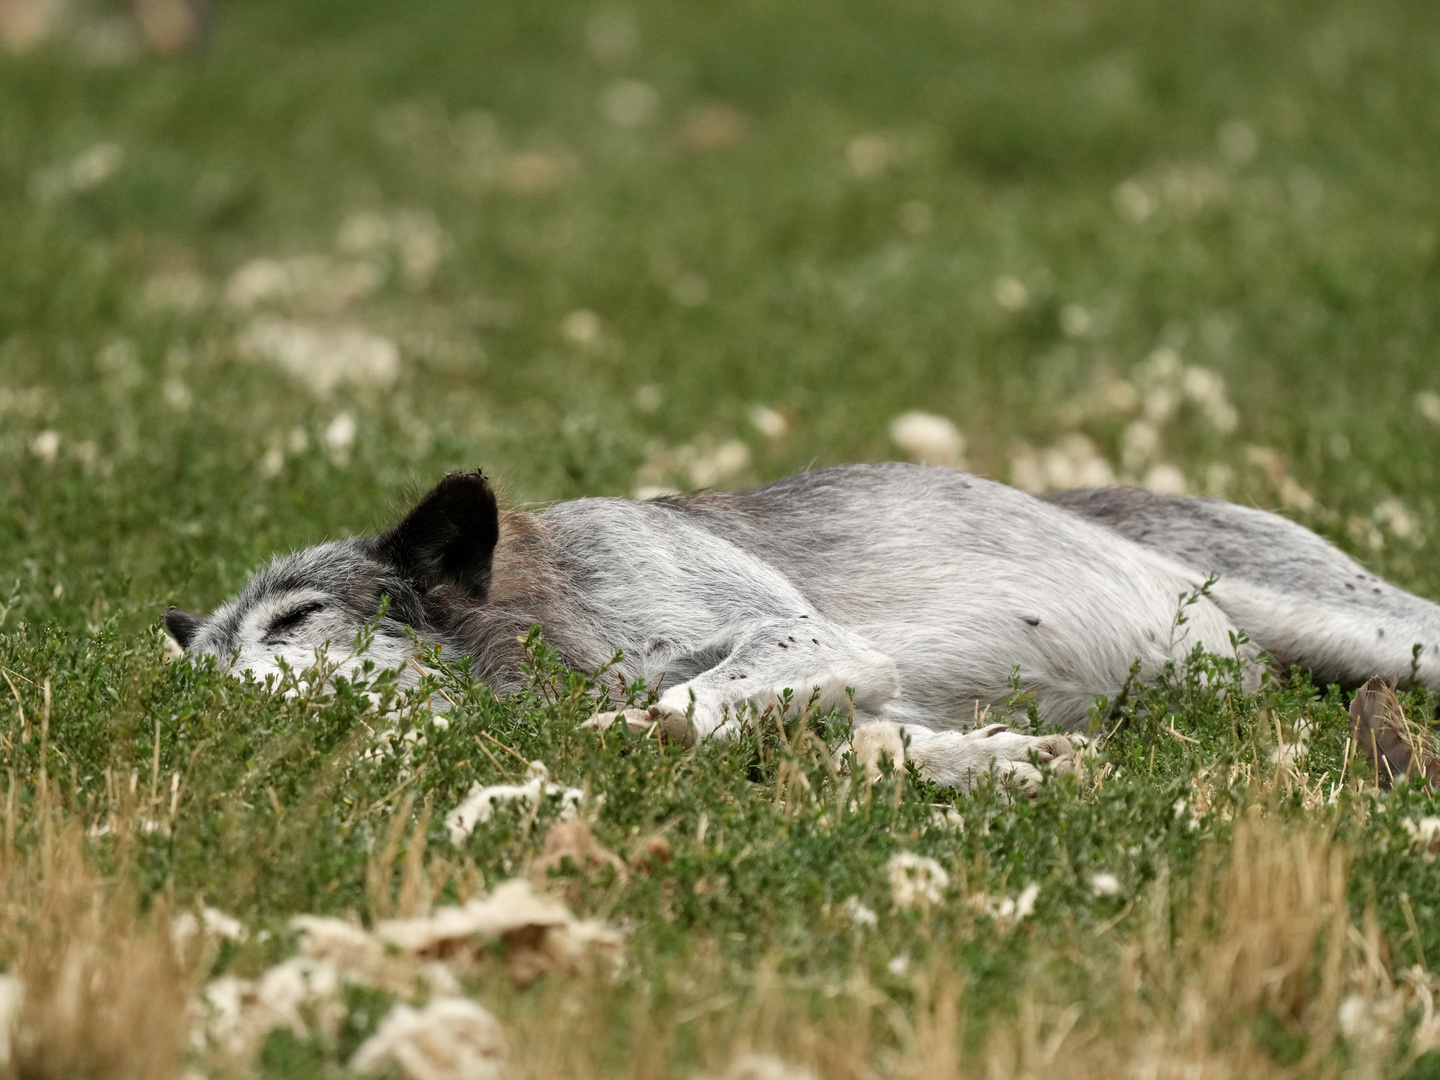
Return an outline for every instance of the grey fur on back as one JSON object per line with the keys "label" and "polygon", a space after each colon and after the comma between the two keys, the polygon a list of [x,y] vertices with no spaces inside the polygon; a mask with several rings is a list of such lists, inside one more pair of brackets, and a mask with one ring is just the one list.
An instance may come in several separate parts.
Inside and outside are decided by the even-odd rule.
{"label": "grey fur on back", "polygon": [[[1041,496],[1042,500],[1102,525],[1135,542],[1210,575],[1255,583],[1336,603],[1363,601],[1363,593],[1381,594],[1384,583],[1312,531],[1278,515],[1211,498],[1159,494],[1131,486],[1061,491]],[[1334,572],[1343,565],[1347,573]]]}

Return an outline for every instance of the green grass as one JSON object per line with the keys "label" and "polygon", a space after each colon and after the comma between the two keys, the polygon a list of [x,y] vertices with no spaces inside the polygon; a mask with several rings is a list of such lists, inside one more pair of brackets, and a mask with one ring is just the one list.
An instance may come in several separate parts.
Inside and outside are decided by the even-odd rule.
{"label": "green grass", "polygon": [[[253,974],[293,949],[293,913],[380,915],[367,875],[398,811],[429,818],[430,851],[478,874],[492,885],[528,865],[548,823],[504,818],[453,851],[439,818],[475,784],[520,771],[481,731],[597,796],[595,835],[628,859],[662,827],[671,855],[643,873],[571,883],[574,905],[628,926],[627,967],[614,988],[587,991],[608,1021],[596,1075],[678,1075],[733,1036],[667,1023],[667,1064],[634,1065],[626,1035],[723,993],[737,1019],[770,971],[823,1028],[830,988],[860,976],[917,1023],[917,971],[956,975],[968,1076],[1038,992],[1055,1009],[1076,1001],[1094,1038],[1115,1024],[1118,970],[1159,881],[1181,902],[1205,895],[1245,814],[1333,834],[1349,856],[1348,913],[1358,927],[1373,910],[1391,972],[1440,955],[1440,866],[1417,855],[1400,820],[1431,811],[1417,791],[1376,798],[1339,784],[1347,729],[1343,697],[1297,678],[1272,682],[1257,699],[1217,696],[1185,673],[1118,706],[1119,731],[1080,783],[1049,786],[1034,805],[1007,807],[986,792],[959,799],[891,775],[853,810],[821,754],[768,730],[692,753],[579,733],[584,704],[532,694],[504,703],[458,678],[452,726],[416,749],[365,759],[373,716],[356,692],[287,701],[160,657],[159,614],[168,603],[209,609],[273,551],[380,527],[446,469],[484,466],[515,505],[687,482],[686,458],[739,438],[749,462],[720,481],[734,487],[817,465],[897,457],[889,421],[911,408],[948,416],[964,431],[972,470],[1011,480],[1013,457],[1080,431],[1120,473],[1132,411],[1081,407],[1108,378],[1144,383],[1147,359],[1161,347],[1223,376],[1239,425],[1221,430],[1189,403],[1161,419],[1155,461],[1176,465],[1191,488],[1289,512],[1400,585],[1436,597],[1440,431],[1416,398],[1440,390],[1440,50],[1440,14],[1428,3],[871,2],[552,4],[253,2],[225,4],[211,50],[179,60],[96,65],[70,37],[0,61],[0,660],[15,688],[4,752],[21,850],[40,842],[40,772],[73,821],[95,822],[135,774],[138,800],[183,776],[175,818],[122,858],[104,837],[88,843],[96,866],[135,877],[138,905],[211,903],[273,936],[222,953],[213,970]],[[248,354],[241,342],[263,317],[363,327],[399,346],[395,383],[317,389]],[[252,259],[316,255],[374,265],[372,289],[344,304],[294,294],[245,310],[226,300],[227,282]],[[343,226],[361,212],[416,214],[442,237],[438,264],[405,267],[405,246],[341,252]],[[891,912],[884,862],[900,849],[934,856],[955,878],[953,901],[925,915]],[[345,1046],[278,1041],[254,1067],[274,1077],[337,1072]],[[959,900],[984,889],[1013,896],[1031,880],[1041,885],[1037,909],[1018,932],[1002,932]],[[1284,1075],[1307,1020],[1259,1010],[1252,1033],[1268,1070]],[[1403,1070],[1408,1050],[1369,1056],[1342,1039],[1302,1070],[1332,1076],[1346,1062]],[[1308,723],[1310,752],[1295,783],[1275,777],[1270,751]],[[516,1018],[562,991],[485,985],[486,1002]],[[1217,811],[1190,827],[1195,776],[1217,780]],[[881,913],[876,929],[858,933],[837,912],[850,895]],[[870,1076],[908,1036],[875,1020]],[[772,440],[748,419],[756,404],[781,411],[789,432]],[[341,412],[356,422],[349,451],[327,450],[324,434]],[[955,804],[965,829],[931,827],[935,803]],[[1116,873],[1121,896],[1092,896],[1089,875]],[[1004,277],[1025,285],[1018,310],[996,301]],[[85,154],[111,166],[72,183]],[[606,118],[627,95],[640,124]],[[833,748],[841,731],[820,717],[812,726]]]}

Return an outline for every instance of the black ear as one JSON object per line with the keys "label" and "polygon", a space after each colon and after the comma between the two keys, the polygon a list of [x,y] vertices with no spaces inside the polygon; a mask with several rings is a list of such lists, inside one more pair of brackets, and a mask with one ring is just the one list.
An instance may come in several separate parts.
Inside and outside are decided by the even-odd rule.
{"label": "black ear", "polygon": [[165,613],[163,621],[167,631],[182,648],[188,648],[203,624],[204,616],[172,606]]}
{"label": "black ear", "polygon": [[402,576],[423,592],[439,586],[448,586],[474,599],[483,599],[489,588],[492,558],[499,534],[497,500],[480,471],[448,474],[393,530],[374,539],[374,555],[394,566]]}

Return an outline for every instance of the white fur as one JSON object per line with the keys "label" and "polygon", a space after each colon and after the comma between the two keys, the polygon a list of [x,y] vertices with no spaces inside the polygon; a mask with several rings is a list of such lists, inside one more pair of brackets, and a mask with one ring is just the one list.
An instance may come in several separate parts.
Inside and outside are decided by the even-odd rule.
{"label": "white fur", "polygon": [[[354,650],[358,629],[348,612],[336,610],[325,593],[312,589],[295,589],[264,596],[243,610],[237,635],[240,646],[231,657],[223,658],[226,668],[238,675],[248,674],[259,682],[282,679],[282,664],[296,674],[316,664],[319,647],[326,646],[326,658],[337,676],[354,677],[368,659],[377,671],[402,667],[402,684],[413,685],[419,676],[408,663],[414,651],[410,641],[378,635],[363,653]],[[324,603],[328,606],[310,617],[306,625],[280,643],[266,644],[265,631],[276,618],[312,602]]]}

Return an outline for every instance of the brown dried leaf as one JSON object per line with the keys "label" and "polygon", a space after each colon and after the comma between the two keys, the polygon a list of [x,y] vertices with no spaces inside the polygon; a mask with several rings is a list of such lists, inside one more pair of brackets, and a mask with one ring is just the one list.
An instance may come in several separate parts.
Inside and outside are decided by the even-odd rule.
{"label": "brown dried leaf", "polygon": [[1392,684],[1375,675],[1353,697],[1350,707],[1353,740],[1376,773],[1378,785],[1388,791],[1400,777],[1421,781],[1433,790],[1440,782],[1440,761],[1426,744],[1423,728],[1406,718]]}

